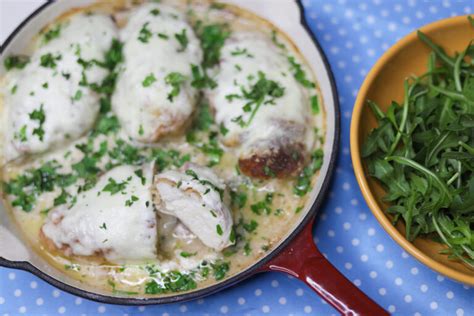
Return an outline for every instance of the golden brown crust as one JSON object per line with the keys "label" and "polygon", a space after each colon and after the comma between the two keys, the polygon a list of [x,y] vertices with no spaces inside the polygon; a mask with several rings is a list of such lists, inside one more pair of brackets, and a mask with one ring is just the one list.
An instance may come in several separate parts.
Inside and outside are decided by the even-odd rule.
{"label": "golden brown crust", "polygon": [[241,157],[239,160],[239,167],[243,174],[251,177],[260,179],[279,178],[286,178],[296,175],[304,164],[306,156],[306,151],[304,145],[300,144],[290,144],[282,147],[272,149],[265,153],[254,153],[247,157]]}

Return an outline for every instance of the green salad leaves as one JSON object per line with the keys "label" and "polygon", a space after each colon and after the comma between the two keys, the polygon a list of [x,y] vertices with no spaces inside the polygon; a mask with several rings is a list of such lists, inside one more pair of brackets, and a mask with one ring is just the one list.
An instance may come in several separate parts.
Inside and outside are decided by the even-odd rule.
{"label": "green salad leaves", "polygon": [[385,114],[373,101],[367,101],[378,122],[378,127],[371,132],[362,149],[362,156],[366,161],[369,174],[379,180],[386,189],[385,200],[391,204],[387,211],[393,215],[394,223],[402,219],[406,227],[406,238],[411,241],[420,236],[429,238],[447,245],[445,252],[453,259],[459,260],[474,268],[474,62],[474,45],[469,44],[465,50],[452,56],[446,54],[442,47],[436,44],[425,34],[418,32],[419,39],[432,49],[428,62],[428,71],[420,77],[411,77],[405,81],[403,105],[393,101]]}

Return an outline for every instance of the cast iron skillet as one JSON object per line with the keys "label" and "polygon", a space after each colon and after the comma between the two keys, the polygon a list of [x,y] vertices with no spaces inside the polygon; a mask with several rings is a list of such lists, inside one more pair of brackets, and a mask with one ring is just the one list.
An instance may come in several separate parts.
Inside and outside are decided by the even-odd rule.
{"label": "cast iron skillet", "polygon": [[[0,266],[25,270],[31,272],[57,288],[88,299],[111,304],[143,305],[160,304],[191,300],[218,292],[260,272],[271,271],[280,271],[291,275],[303,281],[343,315],[383,315],[388,313],[379,306],[356,287],[329,263],[316,247],[312,238],[312,229],[316,214],[328,189],[335,164],[339,143],[340,125],[340,115],[336,87],[330,67],[322,50],[305,21],[301,1],[282,0],[277,3],[266,0],[228,0],[223,2],[234,3],[271,21],[289,35],[306,58],[316,74],[324,102],[326,114],[326,137],[324,161],[318,180],[311,193],[310,200],[315,201],[304,210],[301,221],[291,231],[272,251],[245,270],[215,285],[187,293],[154,298],[140,298],[112,296],[88,288],[69,278],[50,266],[25,243],[4,209],[0,205],[0,217],[2,221],[0,225]],[[28,42],[39,29],[59,14],[71,8],[86,5],[94,0],[77,0],[73,1],[50,1],[41,6],[19,25],[0,48],[1,60],[13,53],[21,53]],[[5,71],[1,68],[0,74]]]}

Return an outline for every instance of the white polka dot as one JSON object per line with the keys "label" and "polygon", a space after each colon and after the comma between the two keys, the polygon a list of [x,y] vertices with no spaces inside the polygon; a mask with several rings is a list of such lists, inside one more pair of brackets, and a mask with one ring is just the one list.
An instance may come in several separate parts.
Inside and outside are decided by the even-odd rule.
{"label": "white polka dot", "polygon": [[256,289],[254,293],[256,297],[257,296],[260,296],[262,294],[262,290],[260,289]]}
{"label": "white polka dot", "polygon": [[402,6],[399,4],[398,4],[394,6],[394,10],[397,12],[401,12],[402,10]]}
{"label": "white polka dot", "polygon": [[307,305],[307,306],[304,307],[304,312],[308,314],[312,312],[312,307]]}
{"label": "white polka dot", "polygon": [[54,290],[52,293],[53,297],[57,298],[58,297],[60,296],[60,292],[58,290]]}
{"label": "white polka dot", "polygon": [[382,10],[381,13],[382,18],[383,17],[387,17],[389,15],[389,11],[385,10]]}
{"label": "white polka dot", "polygon": [[22,295],[22,291],[20,289],[16,289],[14,292],[14,296],[17,297],[18,297]]}
{"label": "white polka dot", "polygon": [[220,312],[223,314],[229,313],[228,312],[229,309],[228,306],[224,305],[222,307],[221,305]]}
{"label": "white polka dot", "polygon": [[459,316],[463,316],[464,314],[464,310],[462,308],[458,308],[456,311],[456,315]]}
{"label": "white polka dot", "polygon": [[437,279],[439,282],[443,282],[445,278],[443,276],[439,275],[438,274]]}
{"label": "white polka dot", "polygon": [[408,253],[407,253],[404,251],[403,250],[401,254],[402,258],[407,259],[409,257]]}
{"label": "white polka dot", "polygon": [[361,59],[360,56],[356,55],[353,55],[352,57],[352,61],[355,63],[359,63]]}
{"label": "white polka dot", "polygon": [[0,305],[3,305],[5,302],[5,298],[0,296]]}
{"label": "white polka dot", "polygon": [[348,263],[345,263],[344,267],[348,270],[352,269],[352,264],[350,262],[346,262]]}
{"label": "white polka dot", "polygon": [[343,187],[342,185],[343,190],[347,191],[350,190],[351,187],[349,183],[347,182],[343,183]]}
{"label": "white polka dot", "polygon": [[375,17],[372,15],[368,15],[366,18],[366,22],[369,24],[374,24],[375,22]]}
{"label": "white polka dot", "polygon": [[430,303],[430,309],[435,310],[438,308],[438,303],[434,301]]}
{"label": "white polka dot", "polygon": [[353,43],[351,41],[347,41],[345,45],[345,47],[349,49],[353,48]]}
{"label": "white polka dot", "polygon": [[388,24],[388,30],[393,32],[397,30],[397,26],[396,23],[391,22],[391,23]]}
{"label": "white polka dot", "polygon": [[361,284],[362,283],[360,279],[355,279],[354,282],[355,285],[359,287]]}
{"label": "white polka dot", "polygon": [[138,310],[141,312],[145,311],[146,307],[144,306],[140,306],[139,305]]}
{"label": "white polka dot", "polygon": [[334,237],[335,236],[335,232],[333,230],[329,230],[328,232],[328,236],[330,237]]}
{"label": "white polka dot", "polygon": [[385,294],[386,296],[386,292],[387,292],[385,288],[380,288],[378,291],[380,295],[384,296]]}
{"label": "white polka dot", "polygon": [[341,36],[345,36],[347,33],[346,29],[342,28],[341,27],[338,31],[339,35]]}
{"label": "white polka dot", "polygon": [[422,284],[420,287],[420,290],[424,293],[428,291],[428,286],[426,284]]}
{"label": "white polka dot", "polygon": [[287,299],[284,297],[280,297],[279,300],[279,304],[284,305],[287,303]]}
{"label": "white polka dot", "polygon": [[360,43],[365,44],[369,41],[368,40],[367,36],[364,35],[359,38]]}
{"label": "white polka dot", "polygon": [[360,240],[356,238],[353,238],[351,242],[353,246],[358,246],[360,244]]}
{"label": "white polka dot", "polygon": [[342,253],[344,249],[343,248],[342,246],[337,246],[336,248],[336,252],[341,253]]}
{"label": "white polka dot", "polygon": [[62,306],[58,308],[58,313],[60,314],[64,314],[66,312],[66,308],[63,306]]}
{"label": "white polka dot", "polygon": [[238,301],[237,299],[239,305],[244,305],[246,302],[245,298],[241,297],[239,299],[238,297]]}
{"label": "white polka dot", "polygon": [[412,273],[410,274],[417,275],[419,271],[418,270],[416,267],[412,267],[414,268],[411,268],[410,272]]}
{"label": "white polka dot", "polygon": [[330,4],[326,4],[323,6],[323,10],[326,12],[332,12],[332,6]]}
{"label": "white polka dot", "polygon": [[169,313],[166,312],[161,315],[163,316],[169,316]]}
{"label": "white polka dot", "polygon": [[262,311],[263,313],[267,313],[270,312],[270,307],[268,305],[264,305],[263,307],[262,305]]}
{"label": "white polka dot", "polygon": [[382,30],[378,29],[374,31],[374,36],[378,38],[381,38],[383,33],[382,34]]}
{"label": "white polka dot", "polygon": [[375,229],[373,228],[369,228],[367,232],[368,235],[371,236],[375,235]]}
{"label": "white polka dot", "polygon": [[394,265],[392,261],[391,260],[387,260],[385,264],[386,268],[390,269],[393,268]]}
{"label": "white polka dot", "polygon": [[355,205],[354,206],[358,205],[358,200],[356,199],[352,199],[351,201],[351,205]]}
{"label": "white polka dot", "polygon": [[376,278],[378,274],[377,273],[376,271],[371,271],[369,274],[369,275],[372,279]]}
{"label": "white polka dot", "polygon": [[324,30],[325,27],[324,26],[322,23],[318,23],[316,26],[318,30]]}
{"label": "white polka dot", "polygon": [[80,298],[76,298],[75,300],[75,304],[78,305],[82,304],[82,299]]}
{"label": "white polka dot", "polygon": [[384,246],[382,244],[378,244],[376,247],[376,251],[379,252],[383,252],[384,250]]}
{"label": "white polka dot", "polygon": [[14,280],[16,278],[16,274],[12,272],[11,271],[8,275],[8,279],[10,280]]}
{"label": "white polka dot", "polygon": [[421,313],[417,312],[416,313],[415,311],[414,316],[422,316]]}
{"label": "white polka dot", "polygon": [[359,219],[364,221],[365,220],[367,219],[367,214],[366,213],[363,213],[359,214]]}
{"label": "white polka dot", "polygon": [[430,6],[429,9],[430,13],[434,13],[433,14],[438,12],[438,11],[437,7],[433,6]]}
{"label": "white polka dot", "polygon": [[179,308],[179,310],[183,313],[185,313],[188,309],[186,305],[181,305]]}
{"label": "white polka dot", "polygon": [[453,299],[454,297],[454,293],[452,291],[448,291],[446,294],[446,297],[449,299]]}
{"label": "white polka dot", "polygon": [[368,256],[365,254],[363,254],[360,258],[361,261],[363,262],[367,262],[368,260]]}
{"label": "white polka dot", "polygon": [[204,303],[204,299],[199,299],[197,302],[197,304],[202,305]]}
{"label": "white polka dot", "polygon": [[30,281],[30,286],[32,289],[36,289],[38,284],[36,283],[38,282],[33,281],[31,283]]}
{"label": "white polka dot", "polygon": [[352,82],[352,76],[348,75],[344,76],[344,80],[347,84],[348,83]]}
{"label": "white polka dot", "polygon": [[464,13],[469,14],[470,14],[472,10],[471,11],[471,7],[465,7],[463,10]]}
{"label": "white polka dot", "polygon": [[404,300],[407,304],[408,303],[412,302],[412,296],[410,295],[405,295]]}
{"label": "white polka dot", "polygon": [[352,225],[348,222],[345,222],[343,225],[344,230],[350,230],[351,226]]}
{"label": "white polka dot", "polygon": [[406,16],[402,18],[402,23],[407,24],[409,24],[411,21],[412,20],[408,17]]}
{"label": "white polka dot", "polygon": [[348,18],[352,18],[354,14],[352,10],[351,9],[347,9],[345,12],[345,16]]}
{"label": "white polka dot", "polygon": [[44,300],[41,298],[37,298],[36,301],[36,305],[40,306],[44,304]]}
{"label": "white polka dot", "polygon": [[20,312],[18,313],[22,313],[22,314],[26,312],[27,310],[28,309],[24,306],[20,306],[22,307],[19,307],[18,311]]}
{"label": "white polka dot", "polygon": [[359,4],[359,9],[362,10],[366,10],[367,8],[367,4],[362,2],[362,3]]}
{"label": "white polka dot", "polygon": [[394,305],[390,305],[388,308],[388,310],[390,313],[394,313],[396,311],[396,307]]}
{"label": "white polka dot", "polygon": [[325,34],[323,38],[325,41],[331,41],[332,38],[330,34]]}
{"label": "white polka dot", "polygon": [[303,289],[299,288],[296,290],[296,295],[298,296],[302,296],[303,294]]}
{"label": "white polka dot", "polygon": [[395,280],[395,284],[399,286],[401,286],[403,284],[403,280],[399,277],[398,276]]}
{"label": "white polka dot", "polygon": [[98,308],[98,312],[101,313],[105,313],[106,309],[106,307],[102,305],[101,304]]}
{"label": "white polka dot", "polygon": [[271,285],[271,286],[275,288],[279,286],[279,282],[276,280],[272,280]]}

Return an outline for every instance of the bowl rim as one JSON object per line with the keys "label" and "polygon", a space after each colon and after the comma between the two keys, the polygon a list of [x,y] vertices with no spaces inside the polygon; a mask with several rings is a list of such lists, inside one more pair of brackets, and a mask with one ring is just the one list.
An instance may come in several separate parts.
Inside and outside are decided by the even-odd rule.
{"label": "bowl rim", "polygon": [[355,175],[363,196],[371,211],[385,231],[404,249],[419,261],[435,271],[457,281],[474,286],[474,277],[458,271],[435,260],[420,250],[407,240],[404,235],[400,233],[383,211],[370,190],[364,170],[360,154],[359,133],[362,110],[366,102],[366,96],[369,89],[386,63],[413,41],[418,39],[416,30],[420,30],[426,33],[458,23],[462,20],[467,20],[467,15],[463,15],[444,19],[422,26],[405,36],[388,49],[378,60],[369,72],[359,90],[353,109],[350,130],[350,137],[351,157]]}

